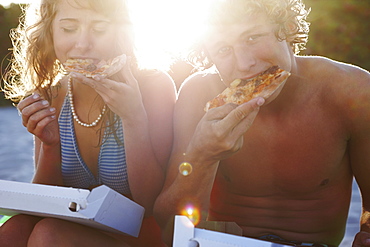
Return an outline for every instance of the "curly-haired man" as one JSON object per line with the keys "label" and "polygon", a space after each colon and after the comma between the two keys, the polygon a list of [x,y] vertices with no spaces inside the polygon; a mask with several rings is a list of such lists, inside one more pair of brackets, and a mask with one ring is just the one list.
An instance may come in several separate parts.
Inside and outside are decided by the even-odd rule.
{"label": "curly-haired man", "polygon": [[[191,60],[198,66],[206,69],[189,77],[182,86],[175,110],[174,126],[175,130],[174,145],[164,187],[155,204],[156,218],[167,232],[175,214],[181,214],[181,210],[190,203],[199,210],[201,219],[236,222],[242,229],[245,236],[305,246],[338,246],[344,235],[351,196],[352,180],[356,179],[362,193],[363,209],[361,220],[361,231],[356,235],[353,246],[370,246],[370,162],[370,73],[357,67],[317,56],[298,56],[299,50],[304,48],[308,37],[309,24],[306,20],[308,13],[302,0],[214,0],[208,16],[203,39],[190,54]],[[221,92],[236,78],[248,79],[255,76],[273,65],[277,65],[291,73],[283,88],[266,99],[257,98],[239,106],[228,104],[204,112],[205,103]],[[190,169],[186,177],[179,172],[179,167],[185,161]]]}

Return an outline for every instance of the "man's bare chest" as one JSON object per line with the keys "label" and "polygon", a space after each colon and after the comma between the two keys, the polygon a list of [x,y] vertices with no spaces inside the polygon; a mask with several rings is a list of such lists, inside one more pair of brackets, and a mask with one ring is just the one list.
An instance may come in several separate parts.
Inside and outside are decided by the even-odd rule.
{"label": "man's bare chest", "polygon": [[303,109],[292,114],[283,114],[271,116],[265,115],[259,116],[244,136],[244,141],[242,149],[232,157],[221,162],[220,170],[225,180],[230,182],[230,186],[250,191],[249,193],[256,191],[260,193],[284,192],[298,194],[305,192],[309,193],[327,185],[344,173],[348,172],[349,166],[346,135],[344,127],[338,118],[326,111],[318,109],[312,110]]}

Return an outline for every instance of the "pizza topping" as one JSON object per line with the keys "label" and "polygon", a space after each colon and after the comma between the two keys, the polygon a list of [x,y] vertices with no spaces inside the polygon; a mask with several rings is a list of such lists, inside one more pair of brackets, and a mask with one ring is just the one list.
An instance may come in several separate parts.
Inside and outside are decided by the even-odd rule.
{"label": "pizza topping", "polygon": [[266,99],[274,93],[280,86],[284,84],[286,80],[290,75],[290,73],[281,69],[277,66],[272,66],[265,71],[253,78],[244,80],[238,79],[234,80],[224,91],[206,104],[205,111],[223,105],[227,103],[234,103],[239,105],[248,101],[256,97],[262,97]]}
{"label": "pizza topping", "polygon": [[93,64],[89,64],[86,68],[86,70],[91,72],[92,71],[96,70],[97,68],[97,66],[96,65],[92,63]]}
{"label": "pizza topping", "polygon": [[68,59],[63,65],[67,72],[73,72],[80,73],[88,77],[92,78],[97,75],[99,75],[103,77],[107,77],[112,75],[116,73],[121,70],[126,62],[126,56],[127,55],[123,54],[119,56],[107,61],[103,60],[97,63],[92,59]]}

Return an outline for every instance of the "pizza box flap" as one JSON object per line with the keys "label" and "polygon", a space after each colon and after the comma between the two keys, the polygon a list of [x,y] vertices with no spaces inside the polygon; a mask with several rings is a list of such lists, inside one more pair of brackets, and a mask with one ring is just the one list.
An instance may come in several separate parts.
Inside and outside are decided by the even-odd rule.
{"label": "pizza box flap", "polygon": [[53,217],[71,221],[103,230],[115,233],[126,234],[137,237],[140,231],[141,225],[144,215],[144,208],[126,197],[104,185],[95,188],[90,192],[90,190],[37,184],[0,180],[0,214],[12,216],[18,214],[26,214],[44,217]]}
{"label": "pizza box flap", "polygon": [[211,247],[246,247],[244,246],[253,247],[289,247],[292,245],[286,245],[274,243],[267,241],[250,238],[221,232],[197,228],[187,216],[180,215],[176,215],[175,218],[174,232],[173,243],[173,247],[188,247],[192,246]]}

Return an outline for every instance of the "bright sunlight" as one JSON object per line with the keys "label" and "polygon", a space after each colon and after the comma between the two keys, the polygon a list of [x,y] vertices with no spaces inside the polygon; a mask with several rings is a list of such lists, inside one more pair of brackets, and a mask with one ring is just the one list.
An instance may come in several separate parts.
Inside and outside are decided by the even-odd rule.
{"label": "bright sunlight", "polygon": [[[204,15],[205,9],[211,0],[127,0],[131,11],[131,17],[134,24],[136,36],[136,42],[139,53],[138,54],[141,66],[146,67],[166,68],[170,61],[177,58],[182,51],[187,48],[200,33],[201,27],[201,19]],[[0,0],[0,4],[7,6],[11,3],[30,3],[32,0]]]}
{"label": "bright sunlight", "polygon": [[202,23],[201,19],[204,15],[205,9],[211,0],[129,0],[131,11],[132,9],[132,19],[134,23],[136,35],[136,44],[140,52],[138,55],[143,66],[150,66],[161,67],[167,65],[171,59],[177,58],[183,50],[187,48],[201,32]]}

